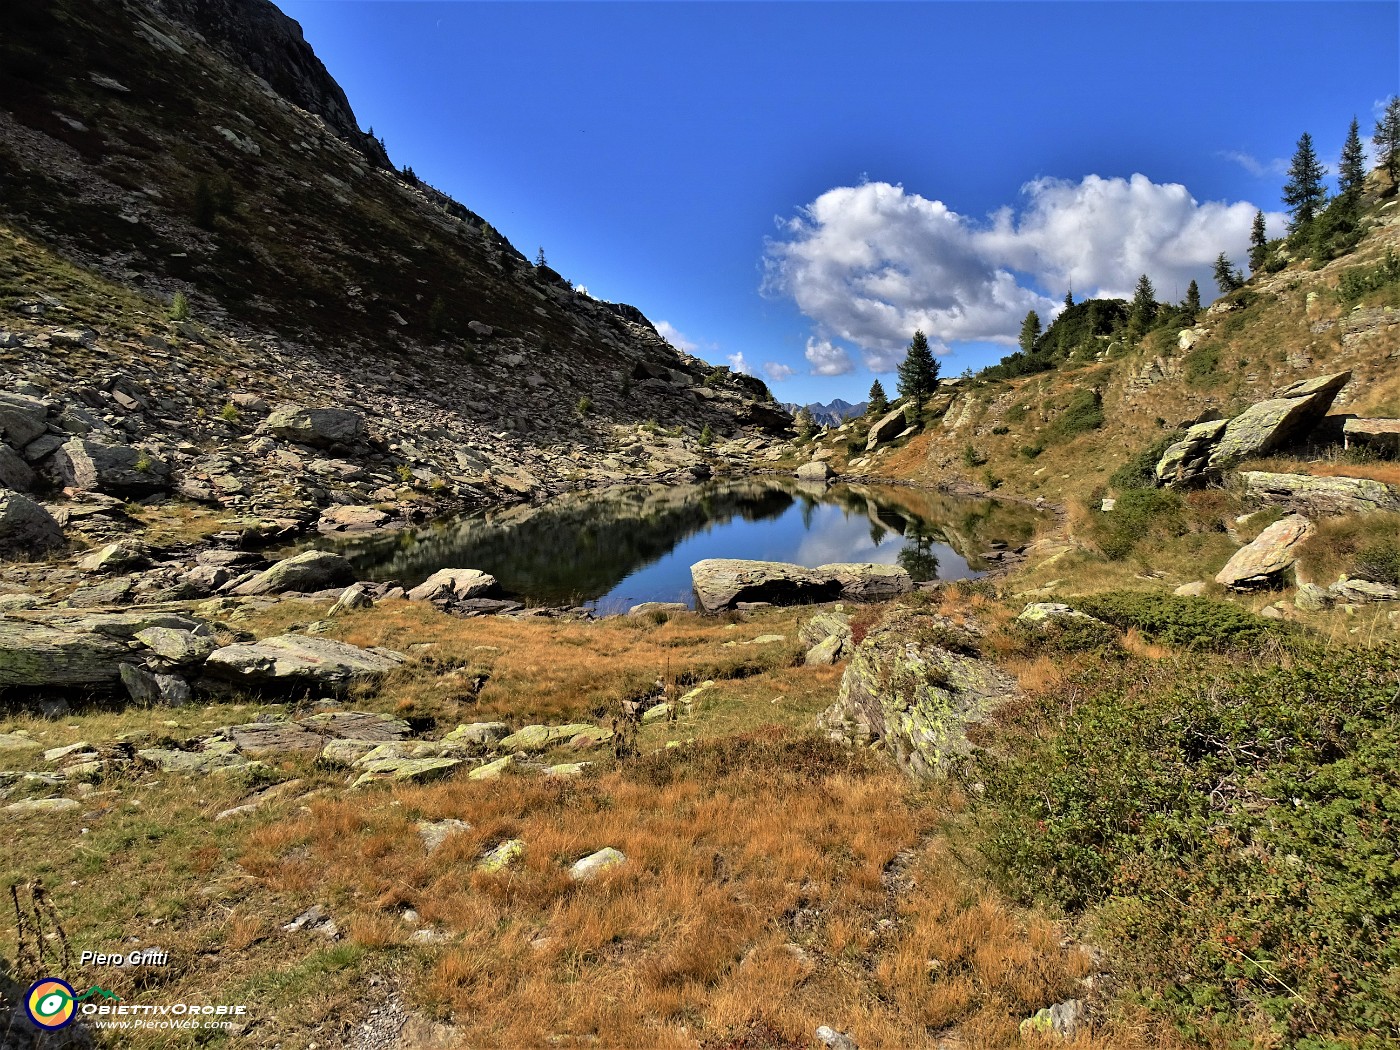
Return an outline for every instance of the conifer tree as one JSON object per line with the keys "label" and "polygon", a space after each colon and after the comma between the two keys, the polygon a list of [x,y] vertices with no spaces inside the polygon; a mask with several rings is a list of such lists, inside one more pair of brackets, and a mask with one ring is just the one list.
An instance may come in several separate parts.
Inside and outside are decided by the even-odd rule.
{"label": "conifer tree", "polygon": [[1130,330],[1136,335],[1142,335],[1151,329],[1157,317],[1157,303],[1155,299],[1155,290],[1148,276],[1144,273],[1140,277],[1136,287],[1134,297],[1130,308],[1129,323]]}
{"label": "conifer tree", "polygon": [[1249,258],[1249,264],[1251,271],[1257,273],[1262,266],[1267,256],[1267,236],[1265,218],[1262,210],[1257,210],[1251,230]]}
{"label": "conifer tree", "polygon": [[1288,173],[1289,181],[1283,186],[1282,197],[1283,202],[1289,209],[1292,217],[1291,230],[1296,232],[1306,228],[1325,204],[1326,192],[1322,180],[1326,170],[1316,156],[1309,133],[1304,132],[1300,138]]}
{"label": "conifer tree", "polygon": [[1202,308],[1199,288],[1197,283],[1193,278],[1188,287],[1183,307],[1193,321]]}
{"label": "conifer tree", "polygon": [[1339,193],[1353,205],[1358,204],[1365,177],[1365,155],[1359,133],[1359,125],[1355,116],[1350,125],[1348,134],[1341,152],[1338,173]]}
{"label": "conifer tree", "polygon": [[925,335],[920,329],[915,331],[904,360],[897,368],[898,389],[901,396],[907,399],[906,411],[912,411],[915,417],[921,414],[924,402],[932,393],[938,378],[939,366],[933,356]]}
{"label": "conifer tree", "polygon": [[1029,355],[1033,352],[1035,344],[1042,334],[1041,322],[1036,311],[1030,310],[1024,319],[1019,336],[1019,346],[1024,353]]}
{"label": "conifer tree", "polygon": [[1395,191],[1397,182],[1400,182],[1400,96],[1392,96],[1388,101],[1385,109],[1375,125],[1372,139],[1379,165],[1385,168],[1392,181],[1391,192]]}
{"label": "conifer tree", "polygon": [[794,415],[794,424],[799,440],[805,440],[813,435],[816,429],[816,420],[808,407],[804,406]]}
{"label": "conifer tree", "polygon": [[887,395],[878,377],[873,383],[868,395],[867,404],[867,415],[874,416],[882,416],[889,411],[889,404]]}
{"label": "conifer tree", "polygon": [[1075,305],[1072,295],[1072,289],[1067,291],[1064,301],[1064,305],[1067,309]]}
{"label": "conifer tree", "polygon": [[1232,263],[1223,251],[1218,256],[1214,266],[1214,279],[1222,295],[1227,294],[1236,290],[1243,285],[1244,281],[1243,275],[1233,267]]}

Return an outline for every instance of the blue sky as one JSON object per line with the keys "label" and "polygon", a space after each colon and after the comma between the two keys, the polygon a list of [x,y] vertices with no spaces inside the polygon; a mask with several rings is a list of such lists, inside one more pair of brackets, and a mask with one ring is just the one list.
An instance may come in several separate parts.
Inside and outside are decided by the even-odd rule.
{"label": "blue sky", "polygon": [[1181,297],[1193,276],[1211,299],[1210,264],[1221,249],[1242,263],[1255,208],[1281,233],[1279,188],[1300,132],[1311,132],[1321,158],[1333,165],[1353,114],[1369,139],[1377,103],[1400,88],[1400,4],[1388,3],[803,3],[420,2],[416,0],[278,0],[346,91],[361,123],[385,139],[391,158],[484,216],[530,258],[541,245],[553,267],[597,297],[635,304],[677,343],[716,363],[732,362],[766,378],[781,401],[862,400],[876,371],[893,394],[892,370],[916,325],[928,331],[948,376],[1001,357],[1029,308],[1047,320],[1066,294],[1125,294],[1146,271],[1163,299]]}

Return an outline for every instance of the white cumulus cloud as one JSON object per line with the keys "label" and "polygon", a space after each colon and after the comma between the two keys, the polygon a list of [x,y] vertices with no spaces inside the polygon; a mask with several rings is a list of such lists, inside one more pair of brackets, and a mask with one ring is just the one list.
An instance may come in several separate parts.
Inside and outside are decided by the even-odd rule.
{"label": "white cumulus cloud", "polygon": [[[842,374],[852,368],[849,352],[831,342],[834,337],[855,345],[872,371],[888,371],[900,360],[915,328],[927,333],[935,353],[946,353],[948,341],[988,341],[1014,345],[1026,312],[1035,309],[1046,324],[1059,312],[1065,291],[1072,288],[1077,300],[1092,296],[1129,296],[1139,275],[1147,272],[1162,298],[1181,297],[1193,277],[1208,291],[1213,261],[1222,249],[1239,263],[1245,256],[1255,207],[1247,203],[1197,202],[1180,184],[1157,184],[1139,174],[1127,179],[1090,175],[1077,182],[1041,178],[1023,186],[1020,208],[1004,207],[981,222],[961,215],[943,204],[882,181],[831,189],[784,222],[766,249],[764,291],[789,297],[817,327],[806,353],[815,374]],[[1269,226],[1281,230],[1283,216],[1273,215]]]}
{"label": "white cumulus cloud", "polygon": [[836,376],[848,374],[854,370],[855,366],[846,349],[833,343],[828,339],[813,337],[808,339],[804,355],[811,366],[811,374],[821,376]]}
{"label": "white cumulus cloud", "polygon": [[797,374],[797,369],[783,363],[771,361],[763,363],[763,371],[772,382],[782,382]]}

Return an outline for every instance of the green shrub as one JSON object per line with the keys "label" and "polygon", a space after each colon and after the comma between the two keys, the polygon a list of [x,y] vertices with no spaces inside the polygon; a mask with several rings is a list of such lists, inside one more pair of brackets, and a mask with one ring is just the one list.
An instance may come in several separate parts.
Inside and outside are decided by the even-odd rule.
{"label": "green shrub", "polygon": [[1392,1047],[1400,1037],[1400,938],[1395,935],[1400,909],[1400,766],[1400,699],[1395,678],[1400,652],[1394,645],[1372,650],[1298,650],[1289,665],[1253,669],[1192,662],[1139,676],[1110,667],[1081,677],[1071,688],[1045,692],[1001,732],[996,747],[976,754],[971,772],[985,787],[980,812],[986,851],[1003,886],[1022,899],[1044,901],[1073,913],[1097,905],[1096,930],[1111,950],[1124,991],[1191,1035],[1214,1027],[1213,1046],[1257,1045],[1257,1018],[1268,1018],[1278,1047]]}
{"label": "green shrub", "polygon": [[1391,538],[1371,542],[1358,551],[1354,558],[1355,576],[1375,582],[1388,584],[1394,586],[1400,586],[1400,543]]}
{"label": "green shrub", "polygon": [[994,435],[1005,435],[1010,433],[1010,427],[1003,425],[998,425],[1000,426],[993,427],[991,433]]}
{"label": "green shrub", "polygon": [[962,464],[969,469],[984,465],[987,461],[986,456],[980,452],[972,444],[967,444],[962,453]]}
{"label": "green shrub", "polygon": [[1079,617],[1052,617],[1038,623],[1013,621],[1009,629],[1010,636],[1018,642],[1025,653],[1049,652],[1062,654],[1100,650],[1105,655],[1122,654],[1119,630],[1099,620]]}
{"label": "green shrub", "polygon": [[188,300],[184,292],[178,290],[174,295],[168,312],[169,320],[178,322],[188,320],[190,315]]}
{"label": "green shrub", "polygon": [[1180,648],[1215,650],[1235,650],[1255,647],[1266,637],[1283,631],[1282,625],[1265,619],[1228,602],[1202,597],[1179,596],[1157,592],[1114,591],[1075,598],[1076,608],[1124,630],[1135,628],[1150,639]]}
{"label": "green shrub", "polygon": [[1024,405],[1018,403],[1011,406],[1004,414],[1004,418],[1007,423],[1015,424],[1023,421],[1026,417],[1027,411]]}
{"label": "green shrub", "polygon": [[578,399],[576,407],[577,411],[580,416],[587,416],[590,412],[593,406],[591,399],[587,396],[583,396]]}
{"label": "green shrub", "polygon": [[1043,453],[1044,449],[1043,445],[1039,443],[1023,446],[1019,450],[1019,454],[1028,460],[1033,460]]}
{"label": "green shrub", "polygon": [[220,413],[221,418],[229,423],[236,422],[240,419],[241,415],[239,408],[233,402],[228,402],[224,406]]}
{"label": "green shrub", "polygon": [[1173,491],[1142,488],[1126,490],[1118,496],[1113,511],[1095,512],[1093,528],[1094,539],[1106,557],[1117,560],[1128,556],[1143,539],[1180,536],[1188,531],[1182,498]]}
{"label": "green shrub", "polygon": [[1210,386],[1219,379],[1219,348],[1212,345],[1202,345],[1195,348],[1182,359],[1182,375],[1187,383],[1197,386]]}
{"label": "green shrub", "polygon": [[709,448],[713,443],[714,439],[713,430],[708,423],[703,426],[698,438],[698,443],[701,448]]}
{"label": "green shrub", "polygon": [[1109,483],[1112,487],[1120,492],[1124,490],[1154,488],[1156,484],[1156,467],[1168,448],[1181,438],[1181,431],[1173,431],[1163,435],[1154,443],[1136,454],[1110,476]]}
{"label": "green shrub", "polygon": [[1081,434],[1100,428],[1104,422],[1101,395],[1094,389],[1079,389],[1073,393],[1064,408],[1042,433],[1044,439],[1056,442],[1069,440]]}
{"label": "green shrub", "polygon": [[1337,292],[1338,299],[1346,306],[1354,303],[1369,293],[1400,282],[1400,258],[1392,249],[1388,249],[1384,260],[1379,265],[1367,267],[1358,267],[1346,270],[1340,275]]}

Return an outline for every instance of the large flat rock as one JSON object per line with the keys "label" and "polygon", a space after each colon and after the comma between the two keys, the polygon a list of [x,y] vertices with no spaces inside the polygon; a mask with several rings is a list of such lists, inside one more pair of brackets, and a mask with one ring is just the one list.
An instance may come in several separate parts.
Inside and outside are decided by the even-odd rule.
{"label": "large flat rock", "polygon": [[707,559],[691,566],[692,581],[700,608],[711,612],[736,607],[739,602],[767,602],[778,606],[833,601],[843,598],[861,601],[881,600],[913,589],[913,584],[908,572],[897,566],[860,563],[839,563],[810,568],[794,564],[736,559]]}
{"label": "large flat rock", "polygon": [[235,644],[215,651],[206,662],[206,670],[222,677],[256,684],[311,685],[338,687],[356,679],[377,677],[393,670],[404,660],[401,655],[381,650],[366,650],[346,643],[312,635],[286,634],[250,644]]}
{"label": "large flat rock", "polygon": [[1267,528],[1252,542],[1238,550],[1216,576],[1216,582],[1236,590],[1244,590],[1273,585],[1279,582],[1283,574],[1296,563],[1298,547],[1314,529],[1307,518],[1295,514],[1280,520]]}
{"label": "large flat rock", "polygon": [[235,589],[234,594],[249,596],[294,592],[312,592],[345,586],[355,582],[355,573],[349,562],[343,557],[328,551],[310,550],[279,562]]}
{"label": "large flat rock", "polygon": [[1370,479],[1340,476],[1318,476],[1242,470],[1239,475],[1249,495],[1270,503],[1316,514],[1331,515],[1400,510],[1400,488]]}
{"label": "large flat rock", "polygon": [[365,438],[365,426],[363,418],[359,413],[350,410],[330,407],[314,408],[297,405],[285,405],[277,408],[270,414],[264,426],[275,436],[313,447],[324,448],[353,445]]}
{"label": "large flat rock", "polygon": [[0,687],[65,687],[113,684],[119,680],[121,661],[131,658],[129,648],[117,638],[107,635],[0,618]]}
{"label": "large flat rock", "polygon": [[153,454],[128,445],[104,444],[80,438],[75,438],[62,445],[56,454],[55,463],[65,482],[75,489],[99,491],[114,496],[128,497],[147,495],[167,490],[170,484],[170,468],[166,462]]}
{"label": "large flat rock", "polygon": [[63,545],[65,541],[64,533],[56,520],[46,509],[23,494],[0,489],[0,559],[34,558]]}

